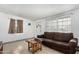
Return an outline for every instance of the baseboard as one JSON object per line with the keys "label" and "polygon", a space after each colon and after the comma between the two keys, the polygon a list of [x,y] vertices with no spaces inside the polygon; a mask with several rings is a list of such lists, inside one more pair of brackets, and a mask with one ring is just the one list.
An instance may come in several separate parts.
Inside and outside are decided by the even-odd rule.
{"label": "baseboard", "polygon": [[3,45],[6,44],[12,43],[20,41],[24,41],[29,39],[33,39],[31,38],[27,38],[23,39],[13,41],[5,42],[4,41]]}

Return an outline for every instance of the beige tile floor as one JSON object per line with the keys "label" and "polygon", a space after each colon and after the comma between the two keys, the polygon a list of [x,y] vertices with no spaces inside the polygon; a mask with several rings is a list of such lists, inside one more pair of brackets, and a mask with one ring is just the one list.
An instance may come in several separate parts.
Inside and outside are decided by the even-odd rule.
{"label": "beige tile floor", "polygon": [[[17,41],[19,42],[8,43],[10,44],[5,44],[3,45],[4,51],[3,49],[4,52],[2,53],[7,54],[32,54],[29,50],[28,52],[28,47],[26,42],[24,41]],[[42,46],[42,51],[38,51],[34,54],[63,54],[55,50],[49,48],[45,46]],[[79,53],[78,51],[77,54]]]}

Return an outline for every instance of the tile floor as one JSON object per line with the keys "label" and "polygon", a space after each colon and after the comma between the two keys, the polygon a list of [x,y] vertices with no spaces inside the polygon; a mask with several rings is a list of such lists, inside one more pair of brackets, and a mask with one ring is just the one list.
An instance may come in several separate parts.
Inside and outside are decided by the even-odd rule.
{"label": "tile floor", "polygon": [[[4,52],[2,53],[7,54],[33,54],[29,51],[28,50],[27,42],[23,41],[19,41],[17,42],[10,43],[8,44],[4,44],[3,46],[3,50]],[[42,51],[38,51],[34,54],[63,54],[55,50],[49,48],[45,46],[42,46]],[[79,52],[77,52],[75,53],[79,54]]]}

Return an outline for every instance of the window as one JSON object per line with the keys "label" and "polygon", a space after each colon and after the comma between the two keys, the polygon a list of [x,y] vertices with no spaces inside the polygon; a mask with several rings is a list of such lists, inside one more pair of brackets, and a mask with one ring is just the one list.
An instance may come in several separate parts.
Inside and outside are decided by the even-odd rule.
{"label": "window", "polygon": [[58,32],[71,32],[71,18],[64,18],[62,19],[58,19]]}
{"label": "window", "polygon": [[47,21],[46,26],[46,31],[52,32],[55,31],[53,32],[57,31],[57,21],[55,20],[51,21]]}
{"label": "window", "polygon": [[9,33],[23,33],[23,20],[20,20],[10,19],[10,24],[9,29]]}
{"label": "window", "polygon": [[[56,20],[47,21],[46,26],[47,29],[45,30],[48,31],[56,32],[54,31],[59,32],[71,32],[71,18],[69,17],[65,18],[64,18]],[[49,24],[50,24],[50,25],[49,26]]]}

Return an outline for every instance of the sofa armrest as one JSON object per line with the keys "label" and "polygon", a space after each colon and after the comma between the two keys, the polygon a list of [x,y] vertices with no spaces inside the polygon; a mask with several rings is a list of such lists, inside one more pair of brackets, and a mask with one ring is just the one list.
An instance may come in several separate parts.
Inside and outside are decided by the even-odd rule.
{"label": "sofa armrest", "polygon": [[78,43],[78,39],[76,38],[74,38],[69,41],[70,46],[73,46],[77,47]]}
{"label": "sofa armrest", "polygon": [[70,40],[69,43],[76,43],[77,46],[78,42],[78,39],[76,38],[74,38]]}
{"label": "sofa armrest", "polygon": [[2,47],[3,46],[2,41],[0,41],[0,51]]}
{"label": "sofa armrest", "polygon": [[76,38],[74,38],[69,41],[70,53],[75,53],[76,51],[76,50],[78,43],[78,39]]}
{"label": "sofa armrest", "polygon": [[1,40],[0,42],[0,54],[4,53],[3,52],[3,44]]}
{"label": "sofa armrest", "polygon": [[37,38],[44,38],[44,35],[37,35]]}
{"label": "sofa armrest", "polygon": [[43,38],[35,38],[35,41],[40,42],[44,41],[41,39]]}

